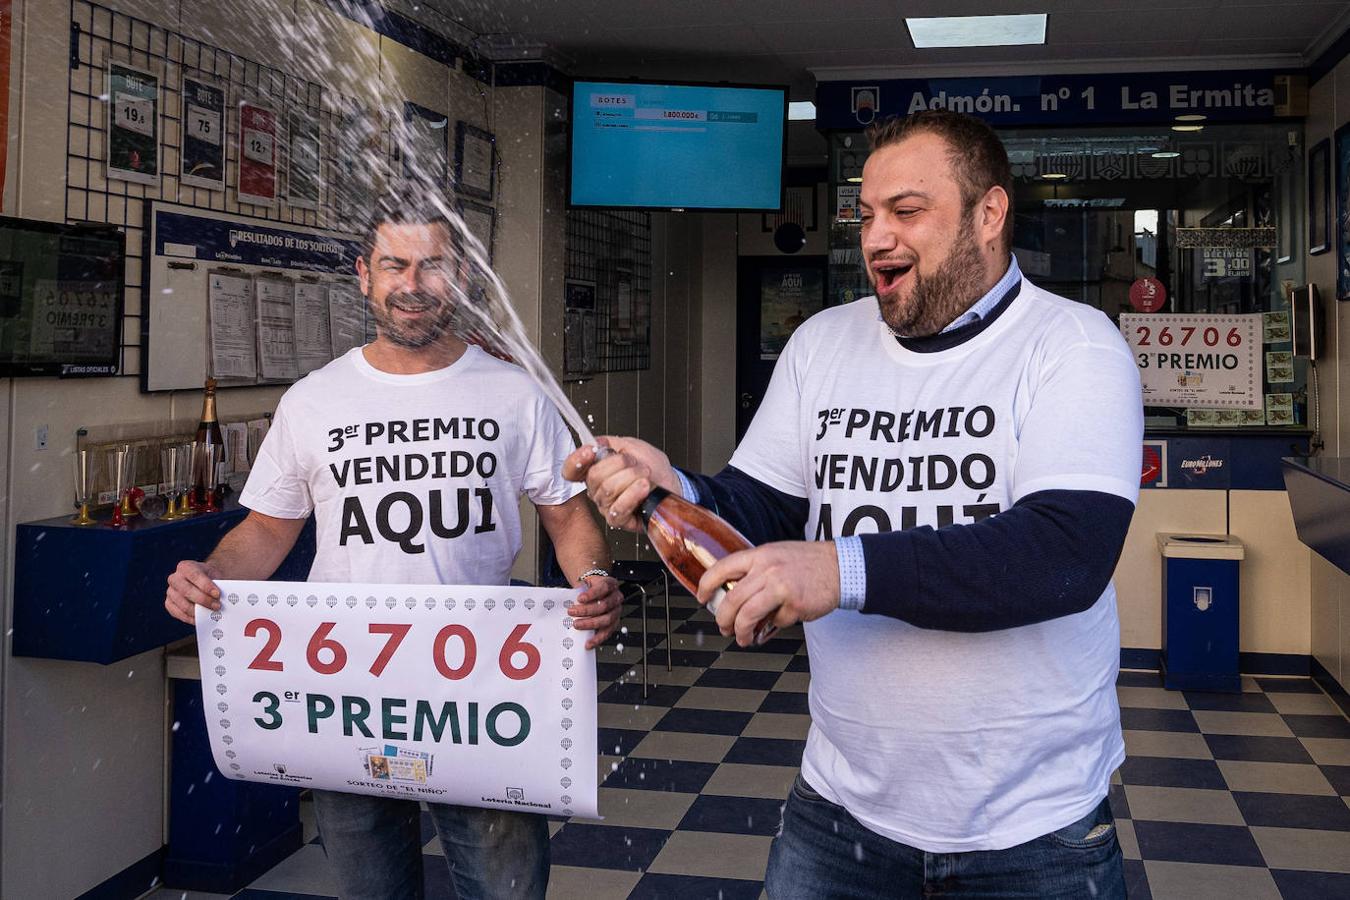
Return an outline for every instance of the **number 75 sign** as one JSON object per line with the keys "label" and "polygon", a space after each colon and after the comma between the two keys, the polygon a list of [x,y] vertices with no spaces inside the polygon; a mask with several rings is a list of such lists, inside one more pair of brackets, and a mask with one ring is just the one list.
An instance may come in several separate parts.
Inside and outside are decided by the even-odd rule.
{"label": "number 75 sign", "polygon": [[222,610],[197,609],[197,630],[207,724],[216,765],[229,778],[555,815],[596,816],[596,707],[594,653],[584,649],[586,635],[575,631],[565,610],[575,591],[513,587],[388,585],[221,581]]}

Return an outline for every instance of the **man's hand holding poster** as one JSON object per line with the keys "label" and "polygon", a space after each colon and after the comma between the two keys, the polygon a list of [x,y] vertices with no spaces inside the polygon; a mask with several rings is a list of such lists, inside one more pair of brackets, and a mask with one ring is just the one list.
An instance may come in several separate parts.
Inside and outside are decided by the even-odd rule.
{"label": "man's hand holding poster", "polygon": [[220,581],[221,611],[197,607],[197,631],[208,730],[216,764],[224,775],[237,779],[554,815],[597,816],[595,652],[585,650],[586,635],[575,631],[566,612],[573,590],[511,587],[341,584]]}

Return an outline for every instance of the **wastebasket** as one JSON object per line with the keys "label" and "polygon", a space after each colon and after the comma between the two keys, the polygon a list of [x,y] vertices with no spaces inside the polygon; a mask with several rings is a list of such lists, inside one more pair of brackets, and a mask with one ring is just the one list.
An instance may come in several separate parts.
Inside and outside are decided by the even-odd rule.
{"label": "wastebasket", "polygon": [[1242,542],[1230,535],[1214,535],[1158,533],[1156,539],[1162,558],[1162,641],[1161,662],[1165,688],[1240,692],[1239,660],[1239,564],[1246,554]]}

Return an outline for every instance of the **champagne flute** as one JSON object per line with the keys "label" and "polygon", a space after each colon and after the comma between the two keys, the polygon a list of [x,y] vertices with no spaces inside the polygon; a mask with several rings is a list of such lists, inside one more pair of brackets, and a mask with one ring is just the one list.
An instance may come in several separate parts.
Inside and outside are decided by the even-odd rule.
{"label": "champagne flute", "polygon": [[106,466],[109,477],[113,481],[114,493],[112,518],[108,523],[109,527],[122,528],[126,526],[122,505],[122,501],[126,483],[129,451],[126,445],[108,449],[106,453]]}
{"label": "champagne flute", "polygon": [[146,521],[155,521],[167,516],[168,505],[163,495],[165,477],[162,447],[157,461],[150,445],[143,446],[146,458],[149,462],[149,468],[153,471],[156,461],[159,465],[159,470],[151,482],[152,488],[142,496],[138,503],[138,511]]}
{"label": "champagne flute", "polygon": [[179,499],[179,517],[193,516],[196,512],[192,494],[194,465],[197,455],[197,445],[195,441],[190,441],[174,447],[178,462],[176,485],[175,489]]}
{"label": "champagne flute", "polygon": [[220,482],[220,471],[223,464],[222,455],[222,447],[217,444],[210,444],[202,447],[205,464],[205,512],[218,512],[221,508],[217,498],[217,488]]}
{"label": "champagne flute", "polygon": [[142,452],[143,448],[139,445],[124,445],[127,452],[126,461],[126,468],[123,480],[125,490],[121,502],[123,516],[128,517],[139,514],[139,501],[144,496],[139,487],[139,480]]}
{"label": "champagne flute", "polygon": [[162,517],[166,521],[181,518],[182,514],[177,511],[177,507],[179,472],[180,448],[174,445],[160,447],[161,479],[164,486],[164,492],[168,500],[167,508]]}
{"label": "champagne flute", "polygon": [[93,464],[96,457],[89,449],[77,450],[74,457],[75,489],[75,504],[79,509],[79,513],[72,521],[73,525],[86,526],[96,524],[94,519],[88,514],[94,480]]}

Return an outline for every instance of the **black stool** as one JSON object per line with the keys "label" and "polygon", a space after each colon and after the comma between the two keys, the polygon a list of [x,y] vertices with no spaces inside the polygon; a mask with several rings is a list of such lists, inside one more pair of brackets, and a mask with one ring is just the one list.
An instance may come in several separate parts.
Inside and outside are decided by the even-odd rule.
{"label": "black stool", "polygon": [[669,576],[668,570],[659,562],[640,560],[615,560],[612,569],[612,574],[619,581],[626,595],[629,588],[636,589],[642,617],[641,651],[643,698],[647,698],[648,688],[647,601],[649,587],[660,581],[665,611],[667,672],[672,671],[672,640],[670,609]]}

